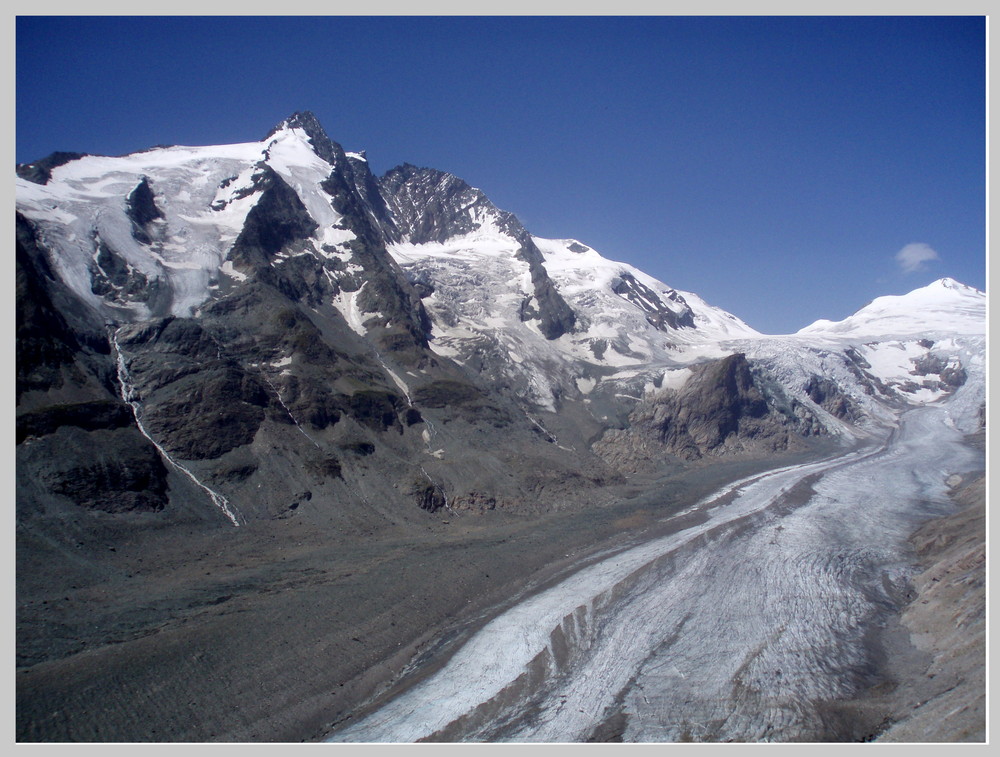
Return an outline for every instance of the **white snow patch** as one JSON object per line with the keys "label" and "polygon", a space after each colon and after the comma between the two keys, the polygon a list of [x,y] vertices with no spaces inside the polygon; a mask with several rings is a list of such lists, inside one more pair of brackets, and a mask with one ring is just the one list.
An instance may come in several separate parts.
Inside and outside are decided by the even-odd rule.
{"label": "white snow patch", "polygon": [[689,378],[692,374],[692,370],[687,367],[673,370],[667,370],[664,372],[660,388],[665,389],[679,390],[683,388]]}
{"label": "white snow patch", "polygon": [[246,280],[247,276],[240,271],[236,270],[231,260],[227,260],[222,263],[219,269],[223,274],[242,282]]}
{"label": "white snow patch", "polygon": [[880,337],[922,337],[935,332],[972,335],[985,335],[986,317],[986,294],[949,278],[944,278],[903,295],[879,297],[843,321],[820,320],[800,330],[798,334],[824,334],[849,335],[855,338],[867,336]]}
{"label": "white snow patch", "polygon": [[332,303],[339,311],[352,330],[362,336],[367,335],[367,328],[363,325],[366,319],[357,303],[357,299],[367,282],[365,282],[357,291],[351,292],[346,292],[342,290],[332,299]]}

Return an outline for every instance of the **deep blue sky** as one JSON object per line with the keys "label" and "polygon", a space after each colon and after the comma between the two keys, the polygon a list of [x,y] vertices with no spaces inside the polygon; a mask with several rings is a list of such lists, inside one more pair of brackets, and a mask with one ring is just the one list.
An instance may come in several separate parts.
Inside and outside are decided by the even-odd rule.
{"label": "deep blue sky", "polygon": [[[376,174],[404,161],[449,171],[482,189],[499,207],[514,212],[536,236],[578,238],[613,259],[628,261],[674,287],[695,292],[767,333],[788,333],[820,318],[841,319],[879,295],[902,293],[946,275],[985,290],[985,22],[983,18],[244,18],[20,18],[16,25],[16,161],[29,162],[56,150],[120,154],[159,144],[216,144],[257,140],[293,110],[313,110],[332,138],[349,150],[365,149]],[[906,272],[895,255],[909,243],[926,244],[937,256]]]}

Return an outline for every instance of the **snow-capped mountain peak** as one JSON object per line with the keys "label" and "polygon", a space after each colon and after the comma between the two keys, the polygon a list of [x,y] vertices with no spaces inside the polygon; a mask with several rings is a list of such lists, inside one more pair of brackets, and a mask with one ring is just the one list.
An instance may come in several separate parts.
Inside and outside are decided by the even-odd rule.
{"label": "snow-capped mountain peak", "polygon": [[[733,315],[707,304],[697,294],[677,290],[624,262],[610,260],[579,240],[534,238],[513,214],[496,207],[482,190],[449,173],[406,163],[374,178],[364,153],[343,151],[310,111],[301,111],[278,123],[260,142],[206,147],[164,147],[115,158],[64,153],[18,170],[17,209],[32,224],[42,246],[52,251],[50,265],[75,294],[109,321],[127,322],[168,315],[188,318],[257,277],[312,307],[326,306],[359,337],[426,348],[461,365],[474,366],[483,381],[536,407],[554,410],[569,396],[598,404],[601,397],[613,413],[655,388],[670,385],[687,367],[742,351],[761,360],[788,351],[790,344],[858,344],[884,337],[913,341],[931,333],[983,334],[986,296],[949,278],[902,296],[880,297],[842,322],[818,321],[787,338],[765,337]],[[904,376],[929,348],[911,348],[891,377]]]}
{"label": "snow-capped mountain peak", "polygon": [[312,151],[332,166],[337,166],[338,159],[343,160],[345,155],[343,149],[330,138],[314,114],[309,111],[300,111],[293,114],[279,123],[267,134],[262,142],[269,143],[276,138],[281,139],[282,135],[290,133],[295,134],[300,138],[304,138]]}
{"label": "snow-capped mountain peak", "polygon": [[882,336],[892,335],[901,337],[922,335],[938,332],[980,335],[985,333],[985,293],[950,278],[943,278],[905,294],[879,297],[847,318],[838,322],[819,320],[797,332],[801,335]]}

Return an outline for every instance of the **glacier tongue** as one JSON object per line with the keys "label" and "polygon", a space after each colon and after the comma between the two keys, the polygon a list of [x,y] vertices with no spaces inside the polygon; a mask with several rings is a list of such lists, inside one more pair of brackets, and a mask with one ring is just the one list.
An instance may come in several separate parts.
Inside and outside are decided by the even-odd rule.
{"label": "glacier tongue", "polygon": [[520,602],[476,633],[438,673],[332,737],[331,741],[415,741],[421,739],[566,742],[588,740],[598,725],[620,711],[625,717],[622,737],[628,741],[812,740],[845,726],[824,722],[824,701],[851,696],[875,681],[869,628],[899,604],[906,572],[905,539],[918,521],[949,508],[944,481],[948,473],[973,469],[977,465],[958,432],[947,424],[944,407],[911,409],[886,444],[815,463],[788,467],[728,487],[698,505],[702,523],[606,558],[552,588]]}

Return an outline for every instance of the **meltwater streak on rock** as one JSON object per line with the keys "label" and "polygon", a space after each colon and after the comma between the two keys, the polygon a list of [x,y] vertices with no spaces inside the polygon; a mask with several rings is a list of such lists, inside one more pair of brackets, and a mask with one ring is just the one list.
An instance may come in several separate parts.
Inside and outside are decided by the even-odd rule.
{"label": "meltwater streak on rock", "polygon": [[122,400],[131,407],[136,425],[141,434],[149,440],[160,454],[168,463],[186,476],[196,485],[207,493],[213,503],[232,523],[234,527],[239,527],[238,511],[234,513],[234,509],[225,497],[219,494],[204,484],[189,470],[175,461],[157,441],[149,434],[141,420],[141,406],[134,396],[134,392],[124,355],[117,340],[117,331],[113,331],[111,337],[112,344],[117,358],[117,376],[120,388]]}
{"label": "meltwater streak on rock", "polygon": [[961,434],[947,425],[945,408],[929,407],[909,411],[884,448],[778,470],[739,484],[734,501],[712,508],[707,522],[627,551],[582,570],[559,585],[522,602],[484,627],[435,675],[332,738],[337,741],[414,741],[428,737],[461,740],[581,741],[620,706],[627,718],[623,739],[630,741],[664,741],[688,739],[801,740],[823,736],[822,701],[851,694],[872,681],[873,663],[865,638],[880,615],[895,610],[895,593],[907,571],[901,545],[916,522],[945,509],[945,474],[975,467],[974,455],[961,445]]}
{"label": "meltwater streak on rock", "polygon": [[308,434],[296,418],[290,409],[283,400],[278,389],[266,374],[262,368],[259,373],[261,377],[268,385],[274,393],[276,398],[294,425],[311,444],[322,451],[322,447]]}

